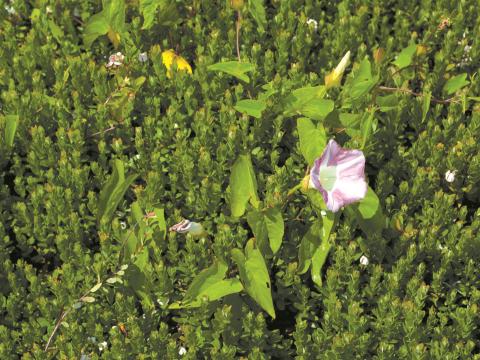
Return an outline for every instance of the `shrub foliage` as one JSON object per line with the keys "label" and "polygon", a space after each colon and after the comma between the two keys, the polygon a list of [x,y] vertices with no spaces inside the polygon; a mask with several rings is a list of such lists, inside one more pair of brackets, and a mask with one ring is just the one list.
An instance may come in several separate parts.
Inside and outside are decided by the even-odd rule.
{"label": "shrub foliage", "polygon": [[[480,210],[480,83],[476,77],[480,62],[478,2],[473,0],[447,1],[246,1],[240,14],[226,1],[100,0],[76,1],[68,0],[0,1],[0,358],[44,358],[255,359],[461,359],[480,358]],[[339,219],[322,218],[317,193],[288,193],[302,180],[306,169],[332,137],[349,148],[362,148],[367,160],[368,201],[346,209]],[[202,224],[207,235],[196,237],[166,231],[184,217]],[[325,80],[348,50],[353,54],[340,86],[324,87]],[[107,67],[108,57],[120,51],[125,56],[121,64]],[[175,50],[167,70],[161,52]],[[320,232],[327,227],[333,230],[319,246]],[[454,181],[445,181],[446,171],[455,171]],[[368,257],[368,264],[358,262],[362,255]]]}

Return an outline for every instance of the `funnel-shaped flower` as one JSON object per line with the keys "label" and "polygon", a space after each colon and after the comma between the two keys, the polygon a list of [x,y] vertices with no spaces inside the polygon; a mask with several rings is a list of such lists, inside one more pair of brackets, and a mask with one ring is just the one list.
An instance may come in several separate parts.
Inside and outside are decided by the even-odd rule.
{"label": "funnel-shaped flower", "polygon": [[187,219],[185,219],[181,221],[182,222],[176,224],[169,228],[169,231],[172,231],[180,233],[189,233],[193,236],[200,236],[205,235],[205,231],[203,227],[200,223],[193,222]]}
{"label": "funnel-shaped flower", "polygon": [[350,57],[350,51],[348,51],[334,70],[329,74],[325,77],[325,84],[326,88],[336,87],[340,85],[341,80],[346,68],[348,65]]}
{"label": "funnel-shaped flower", "polygon": [[167,70],[167,77],[170,78],[172,77],[172,72],[171,68],[173,63],[175,63],[177,67],[178,70],[185,70],[190,74],[192,74],[192,69],[190,65],[188,63],[182,56],[178,55],[172,50],[167,50],[163,52],[162,53],[162,61],[165,66],[166,66]]}
{"label": "funnel-shaped flower", "polygon": [[331,138],[320,158],[316,159],[310,173],[310,187],[318,190],[321,192],[328,209],[336,213],[341,207],[360,200],[365,197],[367,190],[364,171],[365,163],[365,158],[361,150],[350,150],[342,148]]}

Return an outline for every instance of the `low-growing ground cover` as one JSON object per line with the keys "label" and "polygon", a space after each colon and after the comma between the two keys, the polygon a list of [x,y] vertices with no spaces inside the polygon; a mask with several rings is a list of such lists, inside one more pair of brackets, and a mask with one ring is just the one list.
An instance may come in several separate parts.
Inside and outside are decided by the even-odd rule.
{"label": "low-growing ground cover", "polygon": [[[0,355],[1,359],[29,358],[270,359],[480,359],[479,301],[480,297],[480,157],[479,12],[477,1],[244,1],[74,1],[68,0],[0,1]],[[365,198],[333,213],[319,191],[307,188],[309,169],[322,154],[331,138],[346,149],[360,149],[365,157],[365,179],[370,187]],[[331,179],[321,171],[320,181]]]}

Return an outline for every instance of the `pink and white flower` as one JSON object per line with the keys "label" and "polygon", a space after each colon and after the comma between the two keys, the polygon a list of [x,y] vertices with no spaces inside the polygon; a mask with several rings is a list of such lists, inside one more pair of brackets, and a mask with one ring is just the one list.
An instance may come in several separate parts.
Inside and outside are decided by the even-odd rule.
{"label": "pink and white flower", "polygon": [[122,65],[124,65],[123,64],[125,57],[121,52],[118,52],[115,54],[110,55],[109,60],[109,61],[106,66],[107,68],[114,67],[118,67]]}
{"label": "pink and white flower", "polygon": [[359,201],[365,197],[367,190],[367,185],[364,172],[365,164],[365,158],[363,152],[359,150],[351,150],[343,148],[331,138],[321,157],[316,159],[310,173],[310,180],[309,187],[314,188],[321,192],[328,209],[333,212],[337,212],[343,206]]}
{"label": "pink and white flower", "polygon": [[194,236],[201,236],[205,234],[205,231],[203,227],[200,223],[193,222],[187,219],[185,219],[181,221],[181,222],[174,225],[169,228],[169,231],[173,232],[182,233],[189,233]]}

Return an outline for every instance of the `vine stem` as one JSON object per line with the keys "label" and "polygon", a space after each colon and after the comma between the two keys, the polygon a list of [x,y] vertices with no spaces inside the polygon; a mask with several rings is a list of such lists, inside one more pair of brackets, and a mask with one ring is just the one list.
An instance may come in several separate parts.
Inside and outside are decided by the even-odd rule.
{"label": "vine stem", "polygon": [[[407,88],[401,88],[382,86],[378,86],[377,89],[382,91],[393,92],[402,92],[417,97],[423,97],[424,95],[425,94],[415,92]],[[457,97],[453,97],[446,99],[437,99],[432,97],[430,102],[441,104],[458,103],[459,101],[455,98]]]}
{"label": "vine stem", "polygon": [[237,57],[239,62],[241,61],[240,50],[240,37],[241,19],[242,19],[241,12],[237,10],[236,32],[236,45]]}

